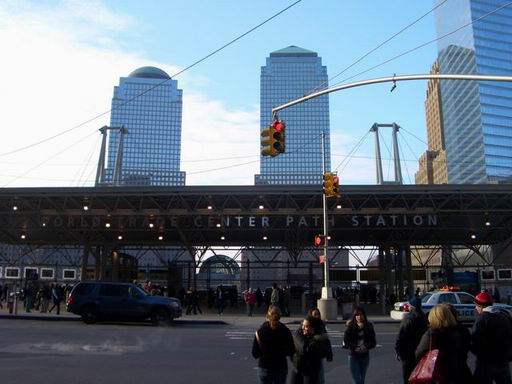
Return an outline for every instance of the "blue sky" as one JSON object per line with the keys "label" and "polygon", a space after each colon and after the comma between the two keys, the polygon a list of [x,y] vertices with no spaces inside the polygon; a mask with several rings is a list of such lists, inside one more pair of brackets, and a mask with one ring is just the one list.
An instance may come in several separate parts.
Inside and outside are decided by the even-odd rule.
{"label": "blue sky", "polygon": [[[3,83],[2,104],[5,108],[0,117],[4,139],[0,144],[0,186],[74,186],[91,185],[98,157],[100,137],[96,130],[108,122],[108,114],[49,142],[6,156],[2,154],[69,129],[109,109],[114,84],[139,66],[155,65],[173,74],[294,2],[289,0],[266,0],[110,1],[8,1],[0,1],[0,45],[5,59],[0,62]],[[187,171],[187,185],[252,184],[254,174],[259,172],[259,83],[260,69],[269,53],[290,45],[295,45],[318,52],[331,78],[368,51],[431,9],[434,2],[423,0],[365,1],[304,0],[244,38],[176,78],[184,94],[182,170]],[[332,166],[336,167],[374,123],[397,123],[426,142],[424,107],[426,82],[402,83],[390,94],[390,84],[367,87],[339,92],[330,96]],[[435,38],[434,20],[431,14],[333,81],[331,85]],[[431,45],[355,78],[350,81],[400,74],[428,73],[436,55],[436,44]],[[339,168],[342,184],[367,184],[375,182],[373,137],[368,136],[347,167]],[[413,181],[418,158],[427,145],[404,132],[401,136],[404,162],[402,169],[406,182]],[[388,172],[389,164],[384,161],[385,178],[393,177]],[[389,157],[383,144],[383,157]],[[389,147],[390,134],[385,139]]]}

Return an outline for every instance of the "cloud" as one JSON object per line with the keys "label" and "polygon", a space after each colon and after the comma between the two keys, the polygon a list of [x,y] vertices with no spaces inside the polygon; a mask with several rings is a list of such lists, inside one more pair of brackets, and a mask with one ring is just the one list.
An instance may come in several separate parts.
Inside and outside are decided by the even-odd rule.
{"label": "cloud", "polygon": [[[118,84],[119,77],[127,75],[136,68],[145,65],[155,65],[172,74],[180,69],[169,63],[160,63],[148,60],[140,55],[123,50],[123,41],[118,42],[112,32],[131,27],[134,23],[130,17],[112,13],[98,1],[70,1],[53,8],[38,6],[28,2],[9,2],[0,4],[0,43],[3,53],[0,70],[3,75],[0,102],[3,107],[1,122],[3,139],[0,143],[0,186],[61,186],[92,185],[99,151],[100,134],[96,130],[109,122],[113,86]],[[178,78],[179,87],[184,89],[182,152],[182,169],[191,173],[187,177],[187,184],[253,184],[253,176],[258,170],[258,162],[245,166],[200,173],[196,172],[231,166],[245,162],[245,156],[250,160],[258,160],[258,109],[254,105],[246,110],[230,110],[220,101],[214,100],[201,93],[200,87],[208,80],[189,73]],[[51,141],[8,156],[2,154],[60,133],[98,116],[102,116]],[[238,157],[233,160],[198,162],[202,159],[216,159],[220,157]]]}

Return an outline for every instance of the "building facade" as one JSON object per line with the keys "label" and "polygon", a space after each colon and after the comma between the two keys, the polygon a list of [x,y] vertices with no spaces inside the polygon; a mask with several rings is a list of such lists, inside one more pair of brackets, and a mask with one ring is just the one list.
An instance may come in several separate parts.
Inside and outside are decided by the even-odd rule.
{"label": "building facade", "polygon": [[[286,123],[286,152],[275,157],[261,156],[260,163],[260,174],[255,175],[255,184],[322,184],[322,160],[321,133],[325,131],[326,161],[326,170],[330,170],[330,144],[329,103],[328,94],[280,111],[278,117]],[[260,125],[262,130],[272,122],[272,108],[321,89],[327,88],[328,84],[327,70],[317,53],[294,46],[289,47],[270,53],[265,66],[261,68],[260,97]]]}
{"label": "building facade", "polygon": [[[442,116],[442,101],[439,80],[430,79],[428,83],[425,102],[425,109],[427,133],[428,149],[421,155],[419,163],[419,169],[415,176],[415,184],[444,184],[448,183],[445,142],[444,135],[444,128]],[[430,74],[439,74],[439,65],[437,61],[433,64]]]}
{"label": "building facade", "polygon": [[[512,84],[501,82],[441,81],[442,115],[445,137],[447,171],[449,183],[495,183],[510,178],[512,174]],[[460,0],[443,3],[435,12],[437,37],[445,36],[438,41],[438,57],[440,73],[479,74],[512,76],[512,9],[502,6],[506,3],[502,0]],[[447,35],[466,24],[471,24],[456,33]],[[442,0],[435,0],[439,5]]]}
{"label": "building facade", "polygon": [[[177,81],[171,79],[167,73],[155,67],[143,67],[134,71],[127,77],[122,77],[118,86],[114,86],[114,93],[112,101],[110,128],[125,128],[129,132],[124,135],[124,144],[121,174],[121,185],[130,185],[175,186],[185,185],[185,173],[180,170],[182,111],[182,90],[177,88]],[[119,142],[121,134],[118,129],[111,129],[108,146],[107,167],[105,171],[105,183],[112,183]]]}

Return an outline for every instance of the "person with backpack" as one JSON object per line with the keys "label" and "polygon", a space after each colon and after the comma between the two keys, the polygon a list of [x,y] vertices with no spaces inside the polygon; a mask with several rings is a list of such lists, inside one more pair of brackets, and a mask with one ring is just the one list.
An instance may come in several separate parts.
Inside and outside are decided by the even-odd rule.
{"label": "person with backpack", "polygon": [[409,312],[403,320],[402,320],[397,338],[395,344],[395,348],[397,360],[401,361],[402,365],[403,383],[407,384],[410,374],[414,369],[417,362],[415,356],[416,349],[423,335],[426,331],[428,327],[427,317],[422,310],[422,303],[420,298],[414,295],[409,301]]}
{"label": "person with backpack", "polygon": [[472,337],[470,350],[476,357],[474,376],[476,382],[484,384],[491,384],[494,382],[498,384],[512,384],[509,362],[512,361],[512,318],[510,313],[505,309],[493,305],[493,297],[487,292],[482,292],[476,295],[474,302],[476,306],[477,317],[473,326],[471,334]]}

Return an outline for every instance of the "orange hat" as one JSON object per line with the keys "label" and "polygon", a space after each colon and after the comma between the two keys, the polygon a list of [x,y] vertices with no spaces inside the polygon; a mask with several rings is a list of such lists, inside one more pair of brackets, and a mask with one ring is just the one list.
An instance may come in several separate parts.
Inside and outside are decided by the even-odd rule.
{"label": "orange hat", "polygon": [[491,295],[487,292],[483,291],[485,292],[481,292],[475,296],[475,301],[474,299],[475,304],[476,304],[483,307],[491,306],[493,303],[493,299]]}

